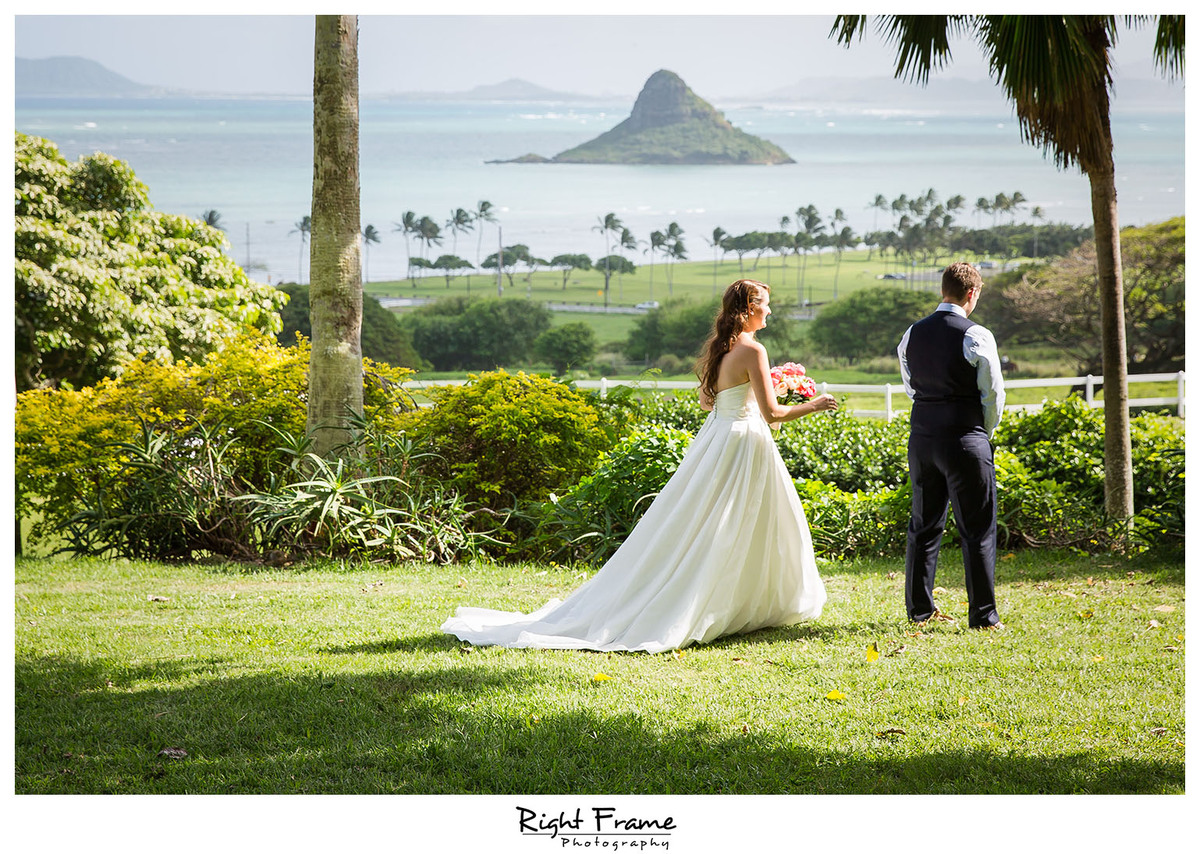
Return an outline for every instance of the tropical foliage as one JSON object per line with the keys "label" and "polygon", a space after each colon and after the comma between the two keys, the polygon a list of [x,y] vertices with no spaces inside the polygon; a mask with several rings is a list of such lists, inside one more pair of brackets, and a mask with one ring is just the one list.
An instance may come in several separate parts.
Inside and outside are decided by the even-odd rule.
{"label": "tropical foliage", "polygon": [[[1076,360],[1080,374],[1102,374],[1100,305],[1094,241],[1089,241],[1062,258],[998,277],[994,292],[989,294],[982,312],[998,337],[1016,343],[1045,343],[1056,347]],[[1176,371],[1184,368],[1185,342],[1185,227],[1183,217],[1121,232],[1121,244],[1127,357],[1130,371],[1141,373]]]}
{"label": "tropical foliage", "polygon": [[15,188],[15,315],[16,387],[21,390],[65,384],[78,388],[121,373],[131,361],[144,357],[166,362],[201,358],[248,329],[276,333],[280,323],[277,313],[286,298],[271,288],[251,281],[227,254],[229,245],[222,231],[199,220],[152,210],[147,190],[126,163],[99,152],[69,164],[51,141],[17,133]]}
{"label": "tropical foliage", "polygon": [[[364,357],[376,362],[420,370],[428,366],[414,348],[409,330],[400,324],[395,314],[382,307],[377,299],[364,294],[361,333],[361,349]],[[276,337],[280,344],[287,346],[295,344],[297,334],[311,340],[309,287],[293,284],[284,284],[278,289],[289,296],[288,303],[280,310],[282,328]]]}

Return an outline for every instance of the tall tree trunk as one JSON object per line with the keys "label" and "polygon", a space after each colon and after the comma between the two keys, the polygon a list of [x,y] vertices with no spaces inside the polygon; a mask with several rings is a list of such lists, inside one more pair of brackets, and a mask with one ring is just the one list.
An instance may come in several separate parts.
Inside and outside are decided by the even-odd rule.
{"label": "tall tree trunk", "polygon": [[1134,514],[1131,449],[1122,266],[1116,192],[1112,162],[1110,157],[1107,168],[1089,168],[1096,249],[1101,322],[1105,437],[1105,504],[1107,516],[1114,519],[1127,519]]}
{"label": "tall tree trunk", "polygon": [[312,433],[314,452],[327,457],[334,448],[352,438],[349,413],[362,413],[363,393],[361,342],[362,293],[360,247],[357,16],[317,16],[315,26],[313,127],[314,168],[310,257],[310,311],[312,347],[309,371],[308,430]]}

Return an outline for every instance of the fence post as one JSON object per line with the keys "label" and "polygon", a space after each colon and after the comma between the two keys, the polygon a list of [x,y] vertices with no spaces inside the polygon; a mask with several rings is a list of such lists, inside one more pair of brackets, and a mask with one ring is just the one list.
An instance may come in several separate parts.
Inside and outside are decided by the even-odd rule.
{"label": "fence post", "polygon": [[893,418],[894,412],[893,414],[892,384],[886,383],[884,387],[885,391],[885,416],[887,421],[890,422]]}
{"label": "fence post", "polygon": [[1179,371],[1177,375],[1177,389],[1178,401],[1177,414],[1180,419],[1185,418],[1185,371]]}
{"label": "fence post", "polygon": [[1093,375],[1089,374],[1086,376],[1085,393],[1085,399],[1088,406],[1091,407],[1093,402],[1094,392],[1094,379]]}
{"label": "fence post", "polygon": [[608,387],[608,381],[607,377],[602,377],[600,381],[600,387],[599,391],[601,400],[602,399],[606,398]]}

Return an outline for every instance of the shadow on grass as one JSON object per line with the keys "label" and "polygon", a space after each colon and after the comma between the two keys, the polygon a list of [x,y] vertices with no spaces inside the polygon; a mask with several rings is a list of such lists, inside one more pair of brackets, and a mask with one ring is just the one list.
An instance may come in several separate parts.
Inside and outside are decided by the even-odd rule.
{"label": "shadow on grass", "polygon": [[[1118,554],[1105,553],[1092,555],[1063,550],[1037,549],[1000,550],[996,568],[996,586],[1017,580],[1041,581],[1085,579],[1089,577],[1124,578],[1130,571],[1161,582],[1183,583],[1185,561],[1181,552],[1165,548],[1159,551],[1126,557]],[[905,569],[904,555],[893,558],[869,558],[821,563],[820,570],[822,577],[839,576],[882,576],[894,571],[902,585]],[[962,586],[964,575],[962,556],[959,546],[943,545],[939,555],[937,583],[947,586]]]}
{"label": "shadow on grass", "polygon": [[[869,756],[849,746],[862,733],[845,733],[846,746],[801,747],[768,735],[732,734],[715,720],[683,726],[632,711],[601,715],[586,708],[589,686],[536,660],[507,671],[463,665],[416,673],[403,670],[362,675],[215,677],[193,687],[166,690],[125,688],[139,672],[121,671],[125,678],[109,687],[104,665],[46,657],[16,662],[15,791],[21,793],[603,794],[1142,793],[1182,792],[1184,784],[1183,762],[1093,755],[1081,750],[1043,756],[938,747],[916,750],[909,744],[881,740]],[[569,701],[570,712],[531,714],[525,699],[556,690],[585,695]],[[175,760],[158,755],[166,747],[183,747],[188,757]],[[180,667],[180,676],[201,669],[198,664]],[[147,664],[142,675],[163,674]]]}
{"label": "shadow on grass", "polygon": [[385,654],[401,652],[438,652],[451,650],[464,644],[455,637],[442,633],[429,633],[429,634],[368,643],[322,647],[320,651],[329,654]]}

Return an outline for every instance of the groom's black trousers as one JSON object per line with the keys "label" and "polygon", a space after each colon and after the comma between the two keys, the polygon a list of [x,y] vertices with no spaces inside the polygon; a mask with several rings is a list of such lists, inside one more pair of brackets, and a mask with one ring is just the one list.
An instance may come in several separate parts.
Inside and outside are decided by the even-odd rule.
{"label": "groom's black trousers", "polygon": [[913,494],[911,517],[907,537],[906,568],[906,603],[908,618],[919,622],[932,616],[935,610],[933,591],[937,559],[946,522],[948,504],[953,506],[955,520],[961,537],[969,611],[968,622],[971,627],[984,627],[998,622],[994,591],[994,573],[996,553],[996,489],[992,447],[986,433],[980,428],[962,434],[913,432],[909,438],[908,457]]}

